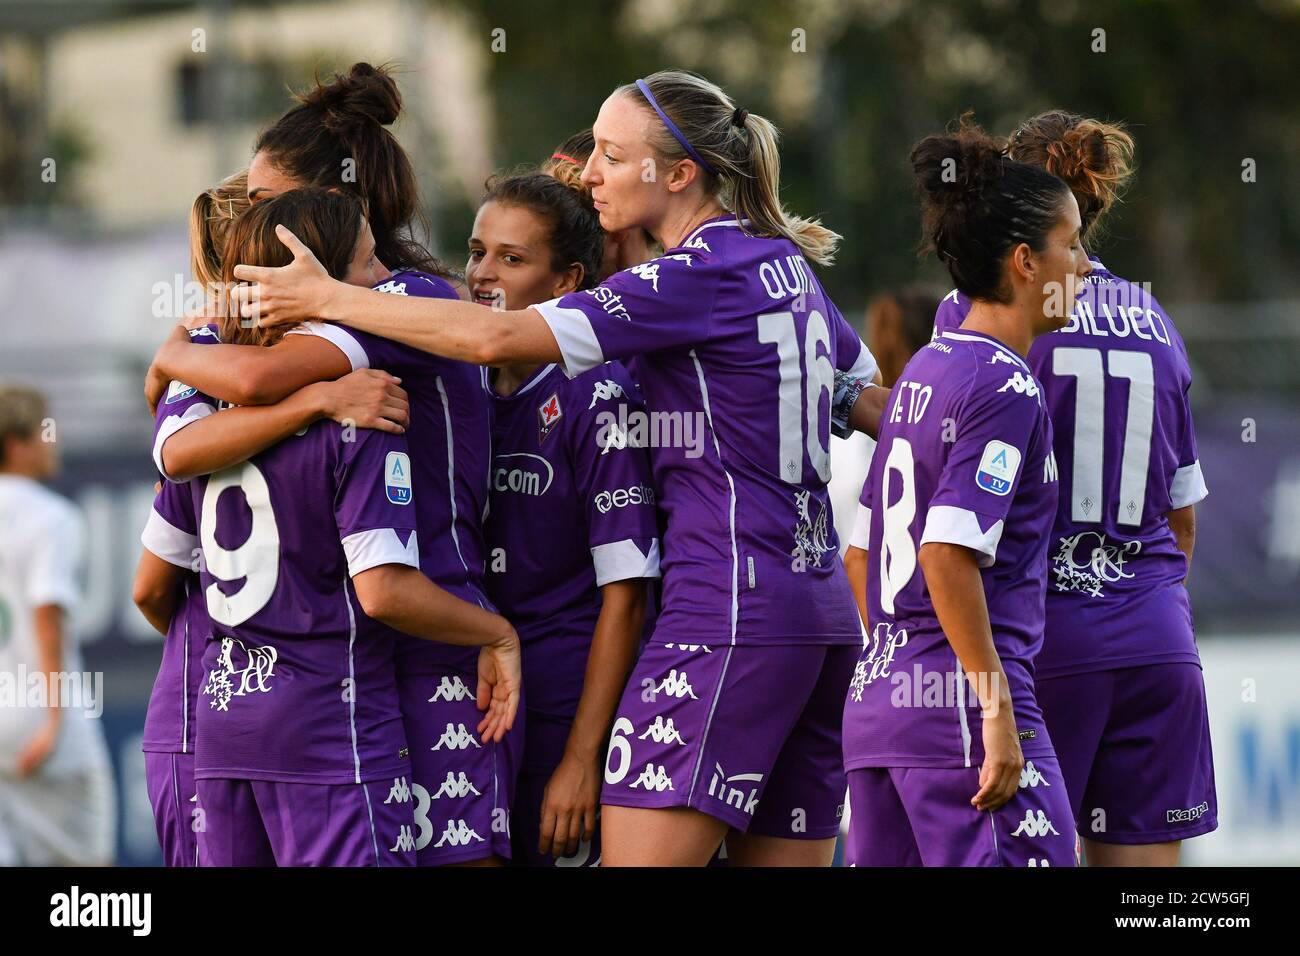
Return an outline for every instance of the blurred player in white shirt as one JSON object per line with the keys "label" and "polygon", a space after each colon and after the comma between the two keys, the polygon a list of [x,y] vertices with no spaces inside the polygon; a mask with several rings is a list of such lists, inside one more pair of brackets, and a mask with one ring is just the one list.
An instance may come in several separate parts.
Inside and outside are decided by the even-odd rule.
{"label": "blurred player in white shirt", "polygon": [[48,420],[44,397],[28,388],[0,386],[0,865],[107,865],[112,862],[115,818],[114,794],[106,746],[97,720],[99,687],[84,672],[79,651],[68,626],[68,617],[79,597],[78,572],[82,551],[82,520],[71,503],[38,483],[56,473],[55,445],[45,431]]}

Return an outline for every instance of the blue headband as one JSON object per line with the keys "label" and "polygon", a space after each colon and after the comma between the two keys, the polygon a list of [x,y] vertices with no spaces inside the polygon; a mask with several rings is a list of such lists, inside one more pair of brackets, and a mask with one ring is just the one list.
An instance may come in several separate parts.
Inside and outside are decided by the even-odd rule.
{"label": "blue headband", "polygon": [[679,143],[693,160],[709,173],[716,175],[716,171],[691,145],[678,128],[659,105],[643,79],[637,79],[636,85],[671,134]]}

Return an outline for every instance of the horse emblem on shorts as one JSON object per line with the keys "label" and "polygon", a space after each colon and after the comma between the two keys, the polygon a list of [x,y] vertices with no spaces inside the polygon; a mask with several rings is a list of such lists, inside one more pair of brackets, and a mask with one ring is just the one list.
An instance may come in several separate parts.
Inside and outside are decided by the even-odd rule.
{"label": "horse emblem on shorts", "polygon": [[[270,682],[274,674],[274,667],[278,657],[278,651],[271,645],[248,648],[239,640],[231,637],[223,637],[216,665],[209,673],[204,693],[212,697],[211,705],[221,711],[227,711],[233,698],[260,692],[265,694],[271,690]],[[237,666],[234,657],[236,644],[244,656],[243,666]]]}

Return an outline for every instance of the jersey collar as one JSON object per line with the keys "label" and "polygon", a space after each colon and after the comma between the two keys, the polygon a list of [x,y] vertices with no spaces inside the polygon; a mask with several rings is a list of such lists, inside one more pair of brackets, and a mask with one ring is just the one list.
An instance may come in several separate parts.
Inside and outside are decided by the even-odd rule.
{"label": "jersey collar", "polygon": [[1025,361],[1012,349],[990,336],[980,333],[972,332],[968,330],[944,331],[941,337],[957,341],[976,341],[983,342],[992,346],[1004,354],[1027,372],[1031,371]]}

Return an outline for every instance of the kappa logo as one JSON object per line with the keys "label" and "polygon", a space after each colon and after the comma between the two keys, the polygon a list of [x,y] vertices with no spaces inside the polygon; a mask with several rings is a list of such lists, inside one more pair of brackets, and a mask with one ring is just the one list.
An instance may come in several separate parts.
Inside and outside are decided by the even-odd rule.
{"label": "kappa logo", "polygon": [[[711,779],[708,794],[752,816],[759,800],[758,784],[762,783],[763,773],[745,773],[727,776],[720,763],[715,763],[715,770]],[[749,788],[748,793],[736,783],[752,783],[756,785]]]}
{"label": "kappa logo", "polygon": [[667,774],[663,765],[657,767],[652,763],[647,763],[645,768],[634,782],[629,785],[631,789],[643,788],[657,792],[674,789],[671,778]]}
{"label": "kappa logo", "polygon": [[445,779],[431,799],[438,799],[445,796],[459,799],[470,795],[481,796],[481,792],[477,790],[469,780],[464,772],[456,773],[448,771]]}
{"label": "kappa logo", "polygon": [[484,839],[463,820],[449,820],[441,836],[434,846],[441,847],[447,844],[454,846],[468,845],[472,840],[484,843]]}
{"label": "kappa logo", "polygon": [[706,653],[712,653],[711,649],[706,645],[698,644],[689,644],[673,643],[669,642],[664,645],[668,649],[678,649],[693,653],[699,651]]}
{"label": "kappa logo", "polygon": [[438,687],[428,701],[431,704],[440,700],[451,702],[458,702],[473,696],[459,676],[444,676],[441,679]]}
{"label": "kappa logo", "polygon": [[396,295],[407,296],[406,285],[405,281],[398,281],[393,278],[379,285],[373,287],[373,291],[383,292]]}
{"label": "kappa logo", "polygon": [[[229,705],[234,698],[256,693],[269,693],[278,655],[276,648],[270,645],[248,648],[238,639],[223,636],[216,667],[210,672],[203,692],[212,697],[211,706],[220,711],[228,711]],[[246,657],[243,667],[237,667],[234,661],[234,649],[236,644]]]}
{"label": "kappa logo", "polygon": [[683,248],[701,249],[707,252],[711,252],[711,249],[705,241],[702,235],[698,235],[692,240],[684,244]]}
{"label": "kappa logo", "polygon": [[410,826],[404,824],[399,827],[399,833],[395,845],[390,848],[390,852],[404,852],[413,851],[416,847],[415,841]]}
{"label": "kappa logo", "polygon": [[977,470],[976,481],[979,488],[998,496],[1005,496],[1011,493],[1022,457],[1020,450],[1014,446],[998,440],[991,440],[986,445]]}
{"label": "kappa logo", "polygon": [[410,458],[405,452],[389,451],[385,460],[385,490],[387,498],[391,503],[398,505],[410,505],[412,498],[412,486]]}
{"label": "kappa logo", "polygon": [[625,391],[619,383],[609,379],[596,382],[588,409],[592,409],[598,401],[605,401],[625,396]]}
{"label": "kappa logo", "polygon": [[1018,370],[996,391],[1000,393],[1012,390],[1018,394],[1034,397],[1039,394],[1039,388],[1032,376],[1025,376]]}
{"label": "kappa logo", "polygon": [[410,788],[405,777],[395,778],[388,795],[383,802],[386,805],[393,803],[406,803],[411,801],[412,797]]}
{"label": "kappa logo", "polygon": [[688,696],[692,699],[698,699],[687,679],[687,675],[684,669],[679,673],[677,669],[673,668],[658,687],[656,691],[678,699]]}
{"label": "kappa logo", "polygon": [[563,413],[558,397],[558,393],[554,393],[538,407],[539,425],[539,443],[543,442],[554,429],[562,417]]}
{"label": "kappa logo", "polygon": [[1191,822],[1196,820],[1209,811],[1209,807],[1208,802],[1203,802],[1195,807],[1180,809],[1173,809],[1167,810],[1167,823]]}
{"label": "kappa logo", "polygon": [[481,745],[473,735],[467,731],[464,723],[455,724],[448,722],[444,732],[439,740],[430,750],[441,750],[445,746],[451,750],[467,749],[471,746],[477,749],[481,749]]}
{"label": "kappa logo", "polygon": [[1023,366],[1014,359],[998,349],[995,349],[992,356],[987,364],[994,365],[1000,363],[1008,364],[1018,368]]}
{"label": "kappa logo", "polygon": [[1025,817],[1018,825],[1011,835],[1016,836],[1042,837],[1049,835],[1060,835],[1042,809],[1035,811],[1030,809],[1026,811]]}
{"label": "kappa logo", "polygon": [[1019,785],[1020,788],[1035,788],[1040,785],[1050,787],[1050,784],[1043,775],[1034,765],[1032,760],[1027,760],[1021,771]]}
{"label": "kappa logo", "polygon": [[669,717],[665,722],[661,715],[656,715],[653,723],[637,738],[643,740],[648,737],[657,743],[674,743],[684,746],[685,742],[675,726],[673,718]]}
{"label": "kappa logo", "polygon": [[662,256],[654,260],[631,267],[628,271],[644,280],[651,282],[653,290],[658,293],[658,285],[660,264],[665,261],[684,261],[688,268],[692,265],[693,255],[688,253],[681,253]]}

